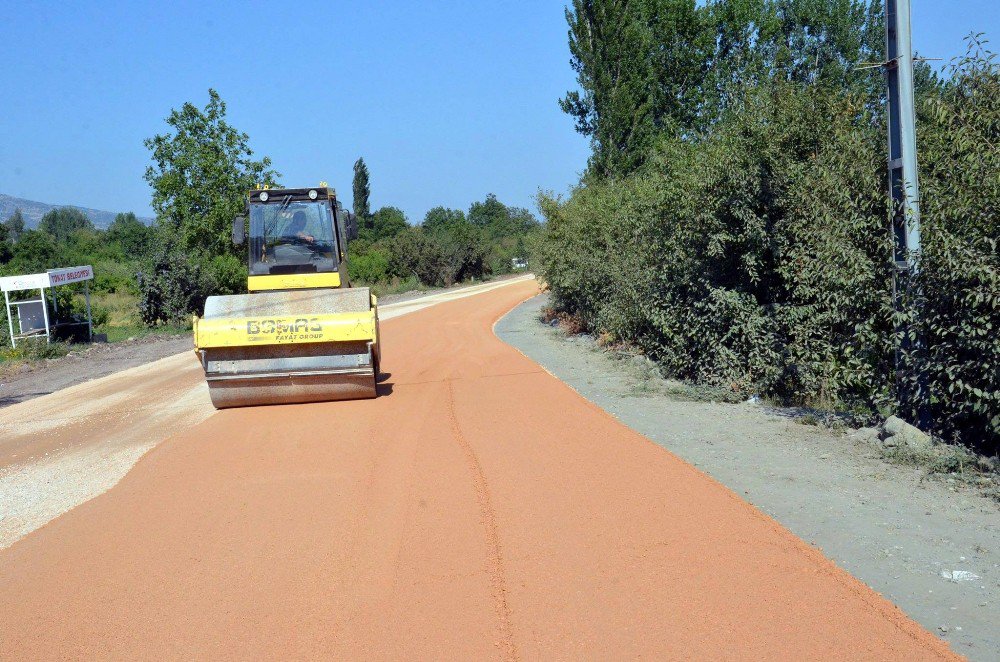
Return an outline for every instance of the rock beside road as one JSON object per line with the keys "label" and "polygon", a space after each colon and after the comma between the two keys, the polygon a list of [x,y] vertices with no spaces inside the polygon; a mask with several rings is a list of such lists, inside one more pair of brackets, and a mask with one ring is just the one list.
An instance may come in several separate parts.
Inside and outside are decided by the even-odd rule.
{"label": "rock beside road", "polygon": [[915,452],[929,452],[933,446],[933,440],[931,436],[896,416],[890,416],[882,426],[882,438],[884,445],[890,447],[903,446]]}

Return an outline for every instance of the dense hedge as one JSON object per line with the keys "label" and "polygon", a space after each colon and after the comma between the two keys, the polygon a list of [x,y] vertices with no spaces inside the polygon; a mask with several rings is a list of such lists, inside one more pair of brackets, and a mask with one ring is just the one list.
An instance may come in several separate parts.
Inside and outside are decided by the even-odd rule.
{"label": "dense hedge", "polygon": [[[579,315],[588,327],[642,350],[674,377],[728,386],[737,391],[871,415],[899,409],[894,388],[895,328],[888,219],[883,109],[862,93],[774,79],[743,90],[704,132],[665,131],[643,169],[620,177],[586,178],[566,200],[543,195],[540,203],[547,222],[541,253],[544,274],[559,309]],[[1000,72],[988,54],[975,54],[955,64],[946,81],[927,85],[920,98],[919,130],[924,248],[918,281],[907,299],[907,318],[919,320],[928,351],[906,357],[909,380],[925,374],[935,433],[995,453],[1000,441],[1000,276],[997,247],[1000,194]]]}

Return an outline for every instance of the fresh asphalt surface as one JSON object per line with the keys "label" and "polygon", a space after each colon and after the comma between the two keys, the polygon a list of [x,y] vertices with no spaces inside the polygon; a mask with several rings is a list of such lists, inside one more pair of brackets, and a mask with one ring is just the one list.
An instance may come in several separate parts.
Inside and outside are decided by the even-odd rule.
{"label": "fresh asphalt surface", "polygon": [[[175,433],[199,423],[215,413],[189,336],[179,347],[175,341],[127,348],[111,357],[98,356],[101,363],[92,373],[103,378],[86,380],[79,369],[88,362],[65,359],[42,371],[34,371],[26,377],[38,385],[20,391],[19,402],[0,409],[0,550],[68,510],[114,486],[144,453]],[[487,292],[519,280],[509,279],[414,296],[401,295],[403,299],[379,306],[381,319],[386,320],[437,304]],[[135,359],[134,352],[159,351],[164,346],[174,346],[177,353],[152,362],[140,362],[106,377],[105,364],[119,365]],[[54,393],[33,394],[39,384],[66,384]],[[0,384],[0,401],[23,385],[23,380],[10,389],[10,384]],[[109,348],[101,346],[102,355]]]}
{"label": "fresh asphalt surface", "polygon": [[[118,484],[16,541],[0,554],[0,649],[6,657],[167,657],[570,658],[587,657],[847,659],[938,659],[952,657],[947,647],[888,602],[711,478],[616,421],[490,333],[493,321],[538,290],[534,283],[522,280],[385,321],[383,370],[389,373],[376,400],[211,411],[199,423],[175,422]],[[47,419],[15,430],[29,438],[2,447],[8,472],[41,460],[40,453],[67,454],[95,416],[111,429],[128,397],[102,392],[102,403],[76,402],[75,416],[61,415],[53,402]],[[204,394],[186,368],[171,366],[179,393]],[[8,415],[30,402],[4,409],[3,425],[16,425]],[[168,375],[158,391],[174,389]]]}

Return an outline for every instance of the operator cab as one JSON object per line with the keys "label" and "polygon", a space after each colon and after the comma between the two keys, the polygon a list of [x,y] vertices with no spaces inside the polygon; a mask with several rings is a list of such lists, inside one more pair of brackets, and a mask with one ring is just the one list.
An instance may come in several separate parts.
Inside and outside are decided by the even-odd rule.
{"label": "operator cab", "polygon": [[340,251],[334,230],[333,213],[329,200],[315,201],[294,201],[287,195],[273,203],[269,201],[274,197],[269,196],[268,202],[250,202],[250,235],[249,268],[250,275],[294,274],[337,271]]}
{"label": "operator cab", "polygon": [[[335,192],[325,187],[304,189],[267,189],[251,191],[248,196],[249,224],[248,270],[253,283],[279,287],[302,287],[295,281],[279,281],[266,278],[270,276],[283,276],[342,273],[341,283],[348,284],[345,266],[347,240],[356,234],[353,214],[345,211],[337,200]],[[234,220],[233,233],[234,244],[243,244],[244,218]],[[331,285],[325,280],[321,286]]]}

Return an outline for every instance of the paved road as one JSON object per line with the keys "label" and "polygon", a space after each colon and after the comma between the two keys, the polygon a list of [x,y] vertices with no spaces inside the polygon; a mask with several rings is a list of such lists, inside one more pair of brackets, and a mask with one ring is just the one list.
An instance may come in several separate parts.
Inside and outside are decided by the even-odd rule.
{"label": "paved road", "polygon": [[945,645],[794,536],[705,475],[626,428],[492,335],[491,323],[537,288],[526,281],[396,318],[384,324],[384,369],[391,373],[377,400],[221,411],[181,430],[147,453],[114,488],[83,504],[0,552],[0,652],[19,657],[331,657],[506,659],[588,657],[846,659],[939,659],[951,656]]}
{"label": "paved road", "polygon": [[[167,438],[202,421],[214,414],[201,369],[188,343],[182,353],[82,383],[0,409],[0,550],[61,514],[115,485],[143,454]],[[480,294],[517,282],[524,277],[447,290],[380,306],[380,318],[387,320],[438,304]],[[58,384],[65,375],[50,375]],[[0,402],[7,392],[0,387]]]}

